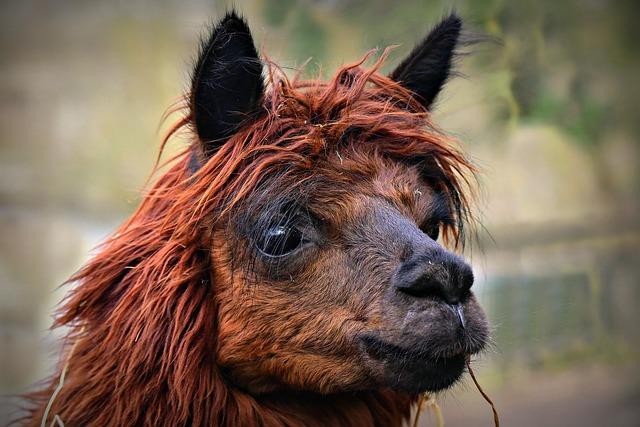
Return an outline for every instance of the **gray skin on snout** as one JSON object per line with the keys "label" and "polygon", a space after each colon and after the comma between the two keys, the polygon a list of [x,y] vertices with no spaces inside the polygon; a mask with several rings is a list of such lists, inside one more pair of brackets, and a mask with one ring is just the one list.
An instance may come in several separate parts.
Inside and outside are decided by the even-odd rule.
{"label": "gray skin on snout", "polygon": [[449,387],[461,377],[467,356],[482,351],[488,340],[488,326],[485,315],[472,293],[473,276],[470,266],[459,256],[449,251],[422,232],[416,223],[382,201],[374,201],[365,221],[353,230],[349,239],[355,242],[351,256],[357,265],[367,265],[367,271],[374,271],[381,295],[373,308],[385,327],[364,332],[358,338],[363,358],[382,385],[410,392],[438,391]]}

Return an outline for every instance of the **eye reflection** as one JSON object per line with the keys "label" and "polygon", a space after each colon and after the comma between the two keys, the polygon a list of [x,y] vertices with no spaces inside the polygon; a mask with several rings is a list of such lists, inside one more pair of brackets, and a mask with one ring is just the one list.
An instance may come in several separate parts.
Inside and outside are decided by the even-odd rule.
{"label": "eye reflection", "polygon": [[281,225],[277,225],[267,229],[258,244],[259,251],[268,256],[273,257],[280,257],[289,254],[298,248],[302,243],[303,237],[301,232],[296,227],[292,227]]}

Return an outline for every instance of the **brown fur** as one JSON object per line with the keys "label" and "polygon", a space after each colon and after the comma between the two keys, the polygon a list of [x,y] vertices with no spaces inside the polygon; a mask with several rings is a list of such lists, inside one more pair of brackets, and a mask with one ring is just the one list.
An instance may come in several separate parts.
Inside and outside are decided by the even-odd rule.
{"label": "brown fur", "polygon": [[[70,328],[59,371],[42,391],[33,395],[29,426],[39,424],[67,359],[66,379],[48,414],[47,425],[57,414],[66,426],[89,425],[236,425],[345,426],[398,425],[407,420],[416,395],[381,387],[357,355],[352,338],[356,331],[384,324],[380,306],[370,305],[381,291],[369,283],[382,283],[376,272],[349,270],[339,243],[343,235],[366,222],[371,210],[396,209],[416,225],[424,221],[434,191],[445,192],[454,211],[459,196],[458,217],[447,228],[450,243],[456,246],[467,205],[467,178],[473,168],[452,141],[434,128],[429,115],[399,84],[377,73],[383,58],[371,68],[363,68],[363,61],[342,68],[330,82],[289,80],[271,63],[270,86],[263,103],[264,114],[244,126],[193,174],[188,166],[192,147],[177,157],[144,198],[140,207],[104,245],[94,258],[68,281],[75,284],[54,324]],[[242,233],[253,214],[280,196],[307,197],[307,208],[322,219],[332,240],[322,249],[289,263],[279,275],[250,253],[251,234]],[[170,133],[191,124],[188,114]],[[363,250],[362,260],[376,255]],[[434,179],[423,179],[425,167]]]}

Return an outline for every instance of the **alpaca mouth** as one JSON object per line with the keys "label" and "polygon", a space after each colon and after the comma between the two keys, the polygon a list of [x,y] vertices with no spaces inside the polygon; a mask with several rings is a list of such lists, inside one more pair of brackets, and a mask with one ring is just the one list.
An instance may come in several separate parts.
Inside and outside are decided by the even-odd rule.
{"label": "alpaca mouth", "polygon": [[444,357],[437,357],[424,351],[418,351],[393,344],[369,335],[365,335],[360,338],[361,345],[364,350],[366,359],[381,383],[385,386],[412,393],[441,391],[450,387],[462,376],[465,367],[466,353],[453,351]]}

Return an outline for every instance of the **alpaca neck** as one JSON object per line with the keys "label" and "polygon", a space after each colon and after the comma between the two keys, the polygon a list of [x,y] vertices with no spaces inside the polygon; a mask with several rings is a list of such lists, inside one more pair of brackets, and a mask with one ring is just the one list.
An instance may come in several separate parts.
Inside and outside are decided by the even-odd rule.
{"label": "alpaca neck", "polygon": [[400,426],[409,419],[411,407],[413,400],[408,395],[387,390],[375,391],[348,392],[325,395],[307,392],[276,392],[255,396],[234,389],[230,391],[230,400],[222,415],[224,425],[248,425],[252,424],[261,425],[319,426],[336,425],[357,427],[378,425],[391,426]]}

